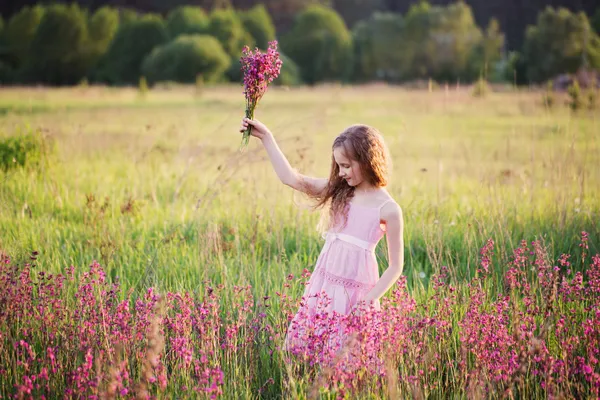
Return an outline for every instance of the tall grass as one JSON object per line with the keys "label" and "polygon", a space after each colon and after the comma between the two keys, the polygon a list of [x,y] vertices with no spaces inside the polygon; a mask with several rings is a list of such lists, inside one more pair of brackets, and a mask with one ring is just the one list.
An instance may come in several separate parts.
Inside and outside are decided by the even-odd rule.
{"label": "tall grass", "polygon": [[[187,337],[193,350],[192,364],[203,358],[201,352],[214,352],[202,365],[211,371],[204,379],[228,397],[306,396],[315,377],[303,367],[288,367],[277,348],[291,306],[273,300],[262,317],[263,298],[277,299],[291,273],[296,277],[314,264],[322,243],[315,229],[318,215],[309,211],[308,201],[279,184],[259,143],[251,143],[248,153],[237,153],[243,98],[238,88],[205,88],[201,99],[190,88],[149,92],[142,103],[133,91],[98,88],[49,90],[6,89],[0,95],[5,113],[0,116],[0,135],[7,137],[19,130],[41,131],[55,143],[54,160],[35,170],[15,168],[0,175],[0,252],[10,256],[10,264],[20,272],[36,250],[35,271],[72,276],[59,295],[67,316],[79,308],[76,295],[90,278],[88,268],[96,260],[106,282],[90,284],[99,288],[119,281],[114,300],[103,312],[114,318],[117,303],[131,308],[130,324],[143,317],[134,312],[136,301],[148,303],[148,287],[164,299],[163,309],[151,315],[181,315],[182,300],[195,310],[207,299],[208,286],[216,290],[218,306],[213,318],[220,327],[209,348],[187,328],[158,324],[166,341],[148,341],[149,330],[139,330],[145,339],[119,347],[115,343],[62,347],[76,339],[54,342],[66,363],[60,373],[86,368],[85,355],[115,370],[103,372],[103,382],[129,373],[129,384],[114,384],[132,394],[144,387],[162,394],[194,389],[191,382],[203,382],[182,353],[176,353],[171,337]],[[392,303],[428,300],[442,271],[462,300],[453,307],[452,331],[442,360],[463,360],[468,364],[447,366],[424,375],[414,368],[424,361],[415,355],[393,360],[400,382],[398,388],[380,376],[381,384],[367,383],[368,391],[434,394],[449,391],[466,396],[476,385],[461,374],[475,367],[482,382],[491,379],[476,361],[479,349],[460,347],[459,322],[464,320],[475,282],[480,282],[480,249],[492,238],[497,249],[482,284],[485,308],[507,306],[497,303],[497,294],[512,295],[505,287],[506,275],[523,240],[542,244],[550,264],[557,263],[562,254],[571,254],[569,283],[577,272],[586,273],[579,246],[582,231],[588,232],[588,254],[598,254],[600,174],[598,123],[594,114],[572,114],[565,108],[545,109],[538,92],[491,93],[480,100],[472,97],[468,90],[430,93],[381,87],[341,88],[338,87],[270,91],[257,117],[270,126],[292,164],[304,173],[327,176],[330,160],[330,146],[334,136],[350,123],[365,122],[381,129],[393,155],[394,167],[389,190],[403,208],[405,219],[406,298],[387,297]],[[14,319],[6,319],[2,329],[5,353],[15,360],[18,340],[25,340],[27,345],[46,346],[36,333],[26,340]],[[140,378],[161,367],[145,355],[149,350],[164,355],[168,389]],[[220,347],[227,326],[236,326],[236,340],[252,342],[228,352]],[[22,369],[2,381],[5,397],[30,374]],[[566,374],[576,393],[585,393],[592,389],[586,377]],[[387,267],[386,244],[383,240],[377,250],[381,272]],[[290,300],[298,300],[304,286],[297,282],[286,290]],[[536,380],[522,395],[549,393]],[[233,318],[246,299],[250,304],[238,326]],[[486,385],[490,391],[509,390],[505,381]],[[61,391],[76,381],[52,382],[52,390]],[[572,316],[578,324],[592,317],[589,310]],[[418,318],[435,315],[438,305],[430,305]],[[347,389],[324,385],[322,389],[338,393]],[[545,331],[538,337],[551,343],[556,340]],[[431,339],[431,331],[409,331]],[[103,289],[94,289],[98,308]],[[561,349],[549,343],[553,357]],[[96,331],[86,336],[111,337]],[[93,326],[112,326],[94,319]],[[536,288],[536,276],[526,279]],[[524,307],[521,299],[509,307]],[[46,303],[35,295],[32,301]],[[11,326],[11,337],[4,333]]]}

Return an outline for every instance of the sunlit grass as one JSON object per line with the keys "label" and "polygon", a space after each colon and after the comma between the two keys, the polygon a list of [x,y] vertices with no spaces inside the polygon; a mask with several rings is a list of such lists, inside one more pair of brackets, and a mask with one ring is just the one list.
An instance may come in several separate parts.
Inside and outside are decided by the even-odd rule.
{"label": "sunlit grass", "polygon": [[[199,97],[192,88],[157,89],[140,99],[135,89],[90,88],[62,89],[4,89],[0,94],[0,138],[19,131],[40,130],[57,148],[45,167],[34,169],[16,169],[0,175],[0,249],[20,265],[29,261],[31,251],[39,251],[36,269],[61,274],[73,265],[77,277],[96,259],[104,269],[109,280],[122,284],[121,300],[131,288],[132,300],[142,297],[150,285],[160,293],[188,291],[200,297],[209,285],[223,285],[219,300],[223,310],[239,304],[232,287],[249,285],[256,301],[280,291],[290,273],[296,277],[313,266],[323,243],[316,230],[318,214],[310,211],[310,202],[279,183],[259,142],[254,139],[245,153],[238,153],[241,136],[237,130],[243,114],[243,96],[239,87],[207,87]],[[579,246],[582,231],[589,232],[589,254],[599,252],[600,140],[597,117],[589,113],[572,114],[563,106],[548,111],[541,104],[541,93],[522,91],[494,93],[482,99],[473,98],[468,89],[428,92],[386,87],[274,88],[263,98],[256,117],[268,124],[293,166],[306,174],[328,176],[331,141],[346,126],[358,122],[374,125],[382,131],[393,157],[393,171],[389,191],[403,208],[405,223],[405,273],[410,294],[420,303],[430,294],[430,278],[446,265],[450,279],[468,299],[468,283],[480,264],[479,249],[492,237],[498,248],[486,286],[490,302],[501,289],[513,250],[524,240],[543,242],[555,264],[562,253],[572,254],[573,271],[582,270]],[[255,382],[240,382],[249,364],[242,358],[221,363],[225,374],[225,395],[232,398],[252,394],[271,377],[277,381],[271,393],[305,392],[312,379],[282,372],[282,361],[268,359],[262,350],[251,356],[264,358]],[[382,272],[387,266],[385,239],[376,249]],[[280,305],[274,301],[269,316],[282,318]],[[288,290],[293,299],[299,298],[303,285],[295,285]],[[69,300],[77,288],[68,284],[65,295]]]}

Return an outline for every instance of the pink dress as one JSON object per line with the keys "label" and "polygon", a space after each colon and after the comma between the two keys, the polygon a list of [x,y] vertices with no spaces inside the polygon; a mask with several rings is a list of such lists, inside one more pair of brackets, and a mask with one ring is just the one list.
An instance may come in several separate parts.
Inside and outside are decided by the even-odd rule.
{"label": "pink dress", "polygon": [[[378,207],[372,207],[349,203],[348,208],[348,217],[346,225],[343,229],[332,229],[326,233],[324,246],[320,254],[303,295],[304,300],[299,311],[291,322],[286,340],[286,347],[290,348],[290,344],[304,340],[299,329],[303,324],[302,320],[313,315],[320,301],[319,311],[334,312],[341,315],[348,315],[354,306],[373,288],[379,278],[378,265],[374,251],[378,243],[385,233],[381,223],[380,213],[382,206],[394,200],[388,199]],[[328,305],[323,305],[322,296],[326,295]],[[374,303],[375,308],[379,310],[379,302]]]}

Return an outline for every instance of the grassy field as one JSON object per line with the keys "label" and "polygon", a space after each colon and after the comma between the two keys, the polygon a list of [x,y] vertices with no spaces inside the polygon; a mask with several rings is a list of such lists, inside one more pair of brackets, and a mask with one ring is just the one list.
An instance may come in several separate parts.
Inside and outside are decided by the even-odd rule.
{"label": "grassy field", "polygon": [[[257,306],[263,296],[273,296],[285,286],[288,273],[298,277],[306,267],[310,272],[323,243],[316,230],[318,217],[306,199],[279,183],[259,142],[254,139],[245,153],[239,152],[239,126],[243,113],[243,96],[239,87],[205,87],[200,94],[192,87],[157,88],[142,96],[134,89],[84,87],[67,89],[5,88],[0,92],[0,138],[40,131],[55,149],[44,166],[0,172],[0,250],[19,266],[29,261],[32,250],[37,252],[36,268],[51,274],[66,273],[72,265],[76,283],[95,259],[107,274],[107,281],[120,283],[119,299],[141,299],[150,287],[161,293],[184,293],[200,298],[208,286],[222,285],[219,307],[239,307],[235,286],[248,286]],[[405,220],[405,274],[409,293],[419,303],[431,293],[431,279],[446,265],[448,277],[468,299],[469,285],[480,263],[480,250],[491,237],[495,243],[492,272],[484,284],[491,302],[503,289],[503,279],[522,240],[542,243],[554,264],[563,253],[570,254],[573,271],[585,271],[579,245],[582,231],[589,233],[589,255],[600,252],[600,126],[597,115],[587,111],[574,114],[561,104],[550,110],[543,106],[540,92],[508,91],[477,98],[466,88],[429,92],[374,85],[362,87],[272,88],[261,103],[256,116],[270,127],[291,164],[305,174],[328,176],[332,140],[348,125],[359,122],[373,125],[382,132],[393,156],[393,174],[388,189],[403,209]],[[260,397],[262,384],[272,377],[276,381],[267,398],[293,392],[283,371],[279,361],[272,361],[246,388],[230,383],[242,372],[231,365],[246,365],[241,358],[235,363],[220,362],[225,374],[224,395]],[[76,307],[77,284],[65,285],[65,303]],[[385,240],[377,248],[381,272],[387,267]],[[293,300],[299,297],[303,287],[297,280],[287,291]],[[2,395],[7,396],[17,378],[5,380]],[[275,302],[269,313],[278,314],[285,306]],[[298,379],[299,393],[307,385]]]}

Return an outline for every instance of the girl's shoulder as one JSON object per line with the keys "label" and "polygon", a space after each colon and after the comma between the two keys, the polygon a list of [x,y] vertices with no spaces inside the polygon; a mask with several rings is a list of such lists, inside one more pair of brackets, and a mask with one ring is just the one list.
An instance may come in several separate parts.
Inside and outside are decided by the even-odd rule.
{"label": "girl's shoulder", "polygon": [[402,215],[402,210],[400,206],[390,194],[386,192],[386,195],[379,199],[378,200],[379,204],[380,216],[382,220],[388,220],[386,219],[401,217]]}

